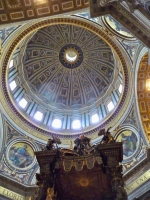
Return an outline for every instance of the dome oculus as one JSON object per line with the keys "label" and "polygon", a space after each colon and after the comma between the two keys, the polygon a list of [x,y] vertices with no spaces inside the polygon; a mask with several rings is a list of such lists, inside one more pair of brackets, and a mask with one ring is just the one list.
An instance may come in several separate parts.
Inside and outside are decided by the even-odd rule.
{"label": "dome oculus", "polygon": [[68,62],[72,63],[77,60],[77,56],[78,56],[77,52],[74,50],[71,49],[67,51],[66,50],[65,57]]}
{"label": "dome oculus", "polygon": [[83,53],[80,47],[74,44],[68,44],[66,45],[60,50],[59,57],[61,64],[65,67],[71,69],[75,68],[81,65],[81,64],[83,60]]}

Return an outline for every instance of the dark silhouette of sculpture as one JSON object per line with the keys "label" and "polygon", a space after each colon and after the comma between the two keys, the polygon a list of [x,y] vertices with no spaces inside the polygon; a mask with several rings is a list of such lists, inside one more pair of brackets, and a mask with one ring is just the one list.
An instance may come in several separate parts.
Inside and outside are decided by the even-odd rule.
{"label": "dark silhouette of sculpture", "polygon": [[88,153],[88,149],[91,148],[90,139],[84,135],[82,135],[78,138],[75,138],[77,139],[73,142],[75,143],[74,150],[77,154],[82,155]]}
{"label": "dark silhouette of sculpture", "polygon": [[59,138],[57,137],[53,137],[53,139],[49,138],[51,139],[48,139],[46,146],[43,150],[52,150],[54,147],[55,149],[54,144],[56,144],[57,148],[58,146],[57,145],[60,144],[61,144],[61,142]]}
{"label": "dark silhouette of sculpture", "polygon": [[109,131],[111,128],[110,126],[107,130],[106,132],[105,129],[101,129],[98,134],[98,136],[104,135],[103,136],[101,143],[102,144],[106,144],[115,142],[115,141],[113,137]]}
{"label": "dark silhouette of sculpture", "polygon": [[54,141],[52,139],[48,139],[47,145],[46,146],[46,150],[50,150],[54,148],[53,147]]}

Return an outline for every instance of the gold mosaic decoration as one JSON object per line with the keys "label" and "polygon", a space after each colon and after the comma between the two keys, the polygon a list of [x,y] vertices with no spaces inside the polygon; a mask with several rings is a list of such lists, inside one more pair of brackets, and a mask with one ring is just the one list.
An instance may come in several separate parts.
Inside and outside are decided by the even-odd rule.
{"label": "gold mosaic decoration", "polygon": [[144,55],[140,63],[138,73],[137,84],[137,88],[138,102],[141,118],[146,135],[149,141],[150,139],[150,89],[149,91],[150,85],[149,86],[150,80],[150,65],[148,65],[148,54]]}

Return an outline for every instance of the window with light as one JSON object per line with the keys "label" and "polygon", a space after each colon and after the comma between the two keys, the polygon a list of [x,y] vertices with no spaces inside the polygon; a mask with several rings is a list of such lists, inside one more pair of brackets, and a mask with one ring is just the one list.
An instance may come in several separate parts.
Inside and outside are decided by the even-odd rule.
{"label": "window with light", "polygon": [[108,103],[107,107],[109,112],[113,110],[114,106],[113,102],[112,101]]}
{"label": "window with light", "polygon": [[81,128],[81,124],[80,120],[74,120],[72,123],[72,127],[73,129],[77,129]]}
{"label": "window with light", "polygon": [[9,64],[9,68],[12,68],[13,66],[13,60],[11,60]]}
{"label": "window with light", "polygon": [[37,111],[34,115],[34,119],[39,120],[37,121],[42,121],[43,115],[44,114],[39,111]]}
{"label": "window with light", "polygon": [[122,92],[123,86],[121,85],[123,84],[120,84],[119,89],[120,95]]}
{"label": "window with light", "polygon": [[24,109],[27,105],[28,102],[27,102],[25,98],[22,98],[19,102],[20,107],[22,107]]}
{"label": "window with light", "polygon": [[61,128],[62,126],[62,121],[59,119],[54,119],[52,123],[52,127],[55,128]]}
{"label": "window with light", "polygon": [[9,85],[12,92],[17,86],[16,82],[14,81],[16,80],[12,81]]}
{"label": "window with light", "polygon": [[92,114],[91,121],[93,123],[97,123],[99,121],[99,117],[98,114],[94,114],[93,116]]}

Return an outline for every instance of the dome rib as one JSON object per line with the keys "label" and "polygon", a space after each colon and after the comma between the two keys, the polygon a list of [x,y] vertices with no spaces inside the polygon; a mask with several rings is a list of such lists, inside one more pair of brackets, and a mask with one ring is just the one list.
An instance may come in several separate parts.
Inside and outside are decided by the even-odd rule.
{"label": "dome rib", "polygon": [[[32,85],[31,89],[33,93],[38,94],[38,98],[53,107],[67,109],[81,109],[91,105],[101,98],[107,90],[112,82],[112,77],[114,74],[114,64],[113,55],[111,49],[106,42],[103,41],[99,36],[88,30],[71,24],[58,24],[38,30],[28,42],[26,50],[27,59],[25,59],[24,64],[25,68],[24,73],[27,74],[26,80],[29,86]],[[68,59],[65,55],[73,55],[69,52],[73,52],[76,57],[74,61]],[[39,65],[40,67],[34,71],[34,65]],[[28,66],[32,68],[30,73],[28,76]],[[64,78],[67,71],[68,75],[69,73],[68,80]],[[44,45],[46,41],[47,45]],[[49,64],[45,63],[49,61]]]}

